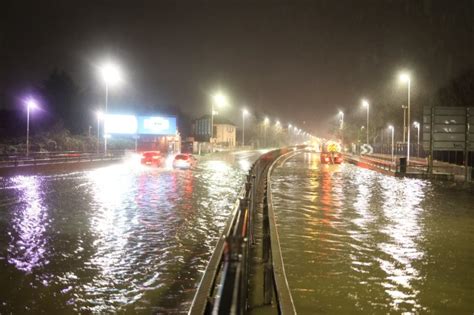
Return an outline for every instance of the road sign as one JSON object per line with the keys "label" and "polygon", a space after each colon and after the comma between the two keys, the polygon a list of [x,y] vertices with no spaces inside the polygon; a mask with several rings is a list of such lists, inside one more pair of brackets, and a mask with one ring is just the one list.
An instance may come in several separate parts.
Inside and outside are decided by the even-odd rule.
{"label": "road sign", "polygon": [[474,151],[474,129],[470,127],[474,122],[474,108],[460,107],[424,107],[423,114],[423,145],[424,149],[429,151],[428,168],[429,173],[433,173],[433,153],[436,151],[462,151],[464,160],[464,173],[465,181],[468,181],[468,173],[469,165],[468,156],[469,151]]}
{"label": "road sign", "polygon": [[474,121],[474,117],[468,113],[474,113],[474,108],[454,107],[424,107],[423,124],[423,146],[425,150],[430,150],[431,139],[433,151],[464,151],[467,145],[468,151],[474,144],[474,135],[473,128],[470,128],[470,132],[465,132]]}
{"label": "road sign", "polygon": [[369,144],[362,144],[361,147],[361,154],[372,154],[373,152],[373,147]]}

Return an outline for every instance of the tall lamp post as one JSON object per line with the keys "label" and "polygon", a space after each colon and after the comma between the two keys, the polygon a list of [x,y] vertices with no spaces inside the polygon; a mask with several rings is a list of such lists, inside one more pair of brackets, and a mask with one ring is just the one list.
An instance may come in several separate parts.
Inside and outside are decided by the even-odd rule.
{"label": "tall lamp post", "polygon": [[343,111],[339,111],[340,121],[340,128],[339,128],[340,130],[341,142],[343,146],[343,135],[344,119],[344,115]]}
{"label": "tall lamp post", "polygon": [[419,157],[420,143],[420,123],[416,121],[415,120],[413,124],[414,126],[417,130],[417,157]]}
{"label": "tall lamp post", "polygon": [[388,127],[391,132],[391,160],[393,164],[394,158],[394,129],[393,125],[389,125]]}
{"label": "tall lamp post", "polygon": [[270,122],[269,118],[267,117],[265,117],[264,122],[264,144],[266,148],[267,146],[267,128]]}
{"label": "tall lamp post", "polygon": [[408,127],[411,125],[410,118],[410,100],[411,84],[411,80],[410,75],[406,73],[402,73],[399,78],[401,82],[406,83],[407,83],[408,96],[407,111],[407,127],[408,125],[407,132],[407,165],[409,165],[410,155],[410,129],[412,128]]}
{"label": "tall lamp post", "polygon": [[100,142],[100,122],[103,118],[103,113],[101,111],[97,111],[96,113],[97,119],[97,154],[99,154]]}
{"label": "tall lamp post", "polygon": [[403,142],[405,145],[406,139],[407,127],[406,123],[406,119],[408,106],[404,105],[402,105],[403,113]]}
{"label": "tall lamp post", "polygon": [[28,158],[29,154],[29,129],[30,111],[35,109],[38,108],[36,101],[32,99],[30,99],[26,102],[27,108],[27,126],[26,145],[26,155]]}
{"label": "tall lamp post", "polygon": [[361,134],[363,129],[365,129],[365,126],[361,126],[358,130],[358,151],[360,155],[361,141]]}
{"label": "tall lamp post", "polygon": [[340,121],[340,125],[339,129],[341,130],[343,129],[344,119],[344,113],[341,111],[339,111]]}
{"label": "tall lamp post", "polygon": [[279,120],[276,120],[275,125],[275,132],[276,138],[275,136],[276,141],[276,145],[280,146],[280,141],[278,137],[280,133],[281,130],[280,129],[281,125]]}
{"label": "tall lamp post", "polygon": [[[108,101],[109,87],[116,85],[122,81],[122,74],[119,67],[115,64],[110,62],[101,66],[100,73],[105,84],[105,111],[104,115],[105,119],[108,112]],[[108,154],[107,153],[107,137],[105,127],[105,121],[104,123],[104,155]]]}
{"label": "tall lamp post", "polygon": [[243,109],[242,112],[242,146],[245,146],[245,116],[248,115],[248,111],[245,109]]}
{"label": "tall lamp post", "polygon": [[292,143],[292,127],[293,127],[291,123],[289,123],[288,126],[288,137],[289,145],[293,144]]}
{"label": "tall lamp post", "polygon": [[366,143],[369,144],[369,108],[370,106],[368,101],[364,99],[363,101],[362,99],[362,105],[367,108],[367,114],[366,131]]}
{"label": "tall lamp post", "polygon": [[228,104],[228,100],[226,95],[219,91],[215,93],[212,97],[211,106],[211,118],[210,133],[211,143],[213,136],[214,138],[214,115],[216,114],[215,107],[215,106],[220,107],[226,106]]}

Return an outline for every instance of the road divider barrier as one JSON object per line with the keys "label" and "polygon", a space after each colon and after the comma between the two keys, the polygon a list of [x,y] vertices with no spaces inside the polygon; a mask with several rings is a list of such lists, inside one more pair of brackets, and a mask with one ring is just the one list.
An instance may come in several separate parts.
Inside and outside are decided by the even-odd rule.
{"label": "road divider barrier", "polygon": [[[285,274],[271,201],[270,176],[274,166],[282,159],[299,152],[305,147],[294,147],[275,150],[263,154],[251,167],[229,219],[220,237],[197,289],[190,309],[188,314],[246,314],[251,306],[249,302],[250,290],[263,290],[259,293],[263,296],[263,306],[276,305],[273,311],[282,314],[296,314],[293,302]],[[253,287],[249,289],[250,277],[254,277],[262,280],[253,281]],[[255,252],[261,253],[261,257],[255,258]],[[257,222],[262,224],[261,228],[254,226]],[[259,264],[261,268],[254,266]],[[256,220],[260,214],[261,218]]]}

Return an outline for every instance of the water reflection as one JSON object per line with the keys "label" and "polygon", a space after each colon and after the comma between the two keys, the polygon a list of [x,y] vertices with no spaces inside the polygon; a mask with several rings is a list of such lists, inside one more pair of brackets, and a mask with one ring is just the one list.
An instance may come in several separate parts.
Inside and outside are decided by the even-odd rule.
{"label": "water reflection", "polygon": [[[466,234],[468,223],[474,224],[474,214],[471,210],[474,197],[467,192],[458,200],[453,200],[453,192],[447,193],[444,188],[434,191],[432,184],[427,181],[389,177],[372,171],[345,164],[339,166],[319,164],[319,155],[303,154],[289,160],[274,171],[272,178],[273,199],[282,250],[289,283],[299,313],[345,313],[349,314],[396,313],[412,314],[426,312],[458,313],[469,310],[474,302],[474,292],[472,288],[474,256],[466,254],[466,247],[474,251],[474,233]],[[452,291],[440,291],[439,287],[447,287]],[[453,247],[463,249],[455,252]]]}
{"label": "water reflection", "polygon": [[48,238],[44,236],[49,224],[48,215],[43,203],[41,191],[46,187],[42,187],[40,178],[33,176],[19,176],[12,179],[13,189],[17,190],[19,194],[19,203],[14,209],[12,221],[12,227],[13,231],[8,233],[10,237],[10,241],[8,247],[8,262],[12,264],[18,269],[30,273],[33,269],[47,264]]}
{"label": "water reflection", "polygon": [[[139,282],[133,280],[133,274],[131,270],[136,264],[135,257],[126,252],[133,249],[134,245],[129,246],[129,241],[132,236],[131,231],[135,230],[138,223],[138,210],[134,200],[130,198],[134,191],[135,183],[122,173],[116,166],[101,169],[88,174],[93,200],[91,205],[93,210],[90,220],[90,229],[94,236],[93,245],[96,253],[85,264],[94,268],[95,275],[91,282],[82,287],[83,294],[87,297],[97,296],[98,292],[108,291],[110,297],[106,304],[128,304],[139,299],[143,295],[138,289]],[[84,308],[91,311],[104,311],[104,305],[98,305]],[[139,193],[136,198],[140,199]]]}
{"label": "water reflection", "polygon": [[406,309],[415,312],[421,308],[417,296],[419,292],[413,288],[413,282],[419,279],[420,273],[414,265],[415,262],[421,260],[424,254],[418,243],[422,230],[419,220],[421,211],[420,204],[424,195],[423,190],[424,184],[421,180],[406,179],[402,180],[391,177],[379,182],[382,187],[381,192],[384,198],[383,208],[383,212],[387,222],[382,232],[386,234],[388,241],[382,242],[378,245],[379,249],[384,253],[389,255],[390,259],[385,259],[383,254],[379,260],[381,269],[387,274],[386,281],[382,284],[385,288],[385,292],[391,296],[390,303],[394,310],[399,310],[402,306]]}
{"label": "water reflection", "polygon": [[[254,152],[232,154],[226,153],[200,158],[196,168],[192,170],[159,169],[128,163],[88,171],[55,176],[19,177],[0,181],[0,206],[9,211],[0,211],[0,227],[10,233],[0,234],[0,245],[4,244],[5,260],[0,255],[0,283],[0,313],[46,312],[51,313],[179,313],[187,311],[195,290],[241,187],[247,170],[260,153]],[[26,273],[32,273],[25,281]],[[21,292],[21,298],[14,292]]]}

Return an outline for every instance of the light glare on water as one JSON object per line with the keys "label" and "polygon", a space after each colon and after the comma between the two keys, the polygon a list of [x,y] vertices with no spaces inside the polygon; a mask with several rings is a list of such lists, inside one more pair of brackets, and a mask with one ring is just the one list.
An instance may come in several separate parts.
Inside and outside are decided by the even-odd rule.
{"label": "light glare on water", "polygon": [[192,299],[194,291],[242,185],[246,172],[259,153],[247,152],[234,154],[220,154],[213,158],[203,158],[194,170],[181,170],[149,168],[129,162],[84,172],[45,176],[22,176],[0,179],[0,284],[0,313],[46,312],[51,313],[92,312],[96,313],[121,311],[150,313],[161,312],[186,312]]}
{"label": "light glare on water", "polygon": [[318,154],[301,154],[291,159],[275,170],[272,176],[273,199],[285,266],[297,311],[301,314],[325,313],[332,314],[402,313],[409,314],[434,312],[438,313],[469,314],[474,311],[474,234],[472,230],[474,223],[474,197],[470,192],[458,190],[424,180],[395,178],[347,164],[337,165],[320,165]]}

